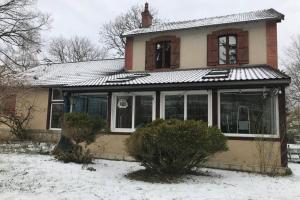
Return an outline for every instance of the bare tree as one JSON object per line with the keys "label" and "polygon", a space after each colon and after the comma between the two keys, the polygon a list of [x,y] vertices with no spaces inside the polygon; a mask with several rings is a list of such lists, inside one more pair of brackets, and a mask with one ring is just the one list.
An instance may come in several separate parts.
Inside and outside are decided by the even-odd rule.
{"label": "bare tree", "polygon": [[75,37],[68,39],[62,37],[54,38],[50,41],[48,52],[51,60],[53,59],[55,61],[64,63],[67,62],[77,62],[82,61],[97,60],[106,58],[107,54],[107,50],[102,48],[102,49],[93,44],[89,39],[82,37],[75,36]]}
{"label": "bare tree", "polygon": [[[144,9],[143,5],[134,5],[126,12],[118,16],[113,20],[109,22],[104,24],[101,28],[100,33],[100,41],[101,41],[106,45],[107,49],[111,50],[113,55],[120,57],[124,57],[126,38],[122,37],[123,33],[127,31],[133,30],[141,27],[141,13]],[[155,9],[151,9],[150,7],[150,12],[153,17],[153,24],[156,24],[161,21],[157,16],[158,11]]]}
{"label": "bare tree", "polygon": [[18,73],[36,64],[35,56],[38,52],[42,42],[40,32],[49,23],[49,16],[41,13],[36,8],[36,0],[0,0],[0,92],[0,123],[8,126],[13,134],[22,137],[31,115],[33,108],[33,103],[28,104],[25,109],[23,102],[19,106],[16,100],[26,96],[25,92],[31,90],[25,86],[24,81],[18,78]]}
{"label": "bare tree", "polygon": [[23,59],[24,57],[24,52],[29,49],[38,51],[41,44],[40,30],[47,25],[49,20],[49,16],[44,14],[40,12],[35,8],[36,2],[35,0],[1,0],[0,3],[0,61],[2,69],[0,70],[6,70],[17,71],[24,66],[24,59],[21,60],[22,56],[16,56],[16,52],[21,55],[23,50]]}
{"label": "bare tree", "polygon": [[300,103],[300,35],[297,37],[292,39],[292,43],[286,51],[286,59],[282,62],[285,67],[289,76],[291,77],[291,83],[287,91],[287,97],[290,106],[294,106]]}

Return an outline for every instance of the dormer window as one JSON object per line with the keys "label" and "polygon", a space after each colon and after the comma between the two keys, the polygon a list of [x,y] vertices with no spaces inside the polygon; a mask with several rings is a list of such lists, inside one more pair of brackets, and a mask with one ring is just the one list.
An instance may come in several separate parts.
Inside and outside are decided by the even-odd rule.
{"label": "dormer window", "polygon": [[234,35],[226,35],[224,36],[220,36],[219,39],[219,63],[220,65],[225,64],[237,64],[237,37]]}
{"label": "dormer window", "polygon": [[161,41],[156,43],[155,58],[155,62],[156,68],[170,68],[171,54],[171,42],[169,41]]}

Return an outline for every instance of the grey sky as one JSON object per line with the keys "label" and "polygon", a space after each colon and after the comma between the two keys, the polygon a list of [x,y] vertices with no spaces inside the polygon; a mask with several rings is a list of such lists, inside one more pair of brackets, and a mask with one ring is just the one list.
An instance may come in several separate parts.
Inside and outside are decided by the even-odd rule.
{"label": "grey sky", "polygon": [[[148,0],[149,5],[158,9],[160,17],[172,21],[193,19],[230,14],[262,9],[273,8],[285,15],[285,19],[278,27],[278,44],[280,57],[283,57],[283,50],[287,47],[290,42],[290,38],[300,34],[300,0],[211,0],[182,0],[178,1],[172,0]],[[144,5],[145,1],[131,0],[122,1],[118,0],[38,0],[38,7],[41,11],[51,14],[52,21],[51,29],[43,34],[46,40],[53,36],[61,36],[70,37],[76,35],[87,37],[97,44],[99,40],[98,32],[102,24],[112,19],[132,6],[139,3]]]}

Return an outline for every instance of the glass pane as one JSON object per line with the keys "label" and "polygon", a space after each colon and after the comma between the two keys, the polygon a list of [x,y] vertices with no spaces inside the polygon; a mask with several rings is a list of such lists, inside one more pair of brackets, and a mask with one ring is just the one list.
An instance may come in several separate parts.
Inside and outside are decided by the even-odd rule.
{"label": "glass pane", "polygon": [[119,96],[117,97],[116,108],[116,128],[132,128],[132,101],[133,97],[131,96]]}
{"label": "glass pane", "polygon": [[219,64],[226,64],[226,38],[224,35],[223,37],[219,37]]}
{"label": "glass pane", "polygon": [[52,99],[55,100],[63,100],[63,97],[62,90],[58,89],[53,89],[53,93],[51,94],[53,94]]}
{"label": "glass pane", "polygon": [[236,36],[229,36],[229,63],[232,64],[236,64],[237,62],[237,52],[236,48],[237,50],[236,40]]}
{"label": "glass pane", "polygon": [[187,98],[187,119],[190,120],[201,120],[207,122],[208,122],[208,96],[206,95],[188,95]]}
{"label": "glass pane", "polygon": [[107,97],[105,96],[88,96],[87,114],[91,116],[102,117],[100,118],[106,119],[107,113]]}
{"label": "glass pane", "polygon": [[52,104],[51,122],[51,128],[61,128],[63,117],[64,112],[63,111],[63,104]]}
{"label": "glass pane", "polygon": [[104,119],[106,119],[107,115],[107,96],[103,95],[103,96],[90,95],[82,96],[84,95],[75,97],[73,109],[73,112],[79,112],[86,113],[91,116],[95,116],[100,117]]}
{"label": "glass pane", "polygon": [[135,99],[135,128],[143,127],[144,126],[152,121],[152,107],[153,97],[151,96],[136,96]]}
{"label": "glass pane", "polygon": [[74,103],[73,110],[71,111],[76,112],[82,112],[86,113],[87,101],[87,97],[85,96],[78,96],[74,98]]}
{"label": "glass pane", "polygon": [[169,68],[171,64],[170,61],[171,63],[171,47],[170,42],[165,42],[164,45],[164,59],[163,59],[164,61],[163,66],[167,68]]}
{"label": "glass pane", "polygon": [[251,92],[246,92],[242,93],[224,93],[220,94],[221,106],[221,128],[222,132],[227,133],[257,134],[276,134],[275,107],[275,98],[269,95],[265,95],[261,92],[255,92],[250,93]]}
{"label": "glass pane", "polygon": [[162,43],[157,43],[156,46],[156,54],[155,52],[156,59],[155,57],[156,68],[161,68],[163,64],[162,61],[163,63],[162,59],[163,45]]}
{"label": "glass pane", "polygon": [[166,96],[165,97],[165,119],[177,119],[184,120],[184,96],[182,95],[168,95]]}

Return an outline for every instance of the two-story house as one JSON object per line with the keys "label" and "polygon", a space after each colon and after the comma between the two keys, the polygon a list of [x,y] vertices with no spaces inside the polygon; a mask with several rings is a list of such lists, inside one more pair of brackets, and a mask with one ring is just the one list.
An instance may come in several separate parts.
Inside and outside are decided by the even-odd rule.
{"label": "two-story house", "polygon": [[[123,35],[126,39],[125,61],[121,59],[67,64],[53,64],[49,66],[40,66],[27,72],[27,77],[37,76],[33,81],[35,85],[43,86],[42,90],[46,96],[43,101],[44,111],[37,120],[44,121],[39,129],[59,129],[62,112],[82,112],[103,117],[107,120],[111,130],[110,134],[99,136],[94,144],[90,145],[91,150],[100,157],[123,159],[127,156],[124,140],[137,128],[158,118],[169,119],[174,118],[183,120],[190,119],[207,121],[209,125],[218,126],[228,139],[229,151],[215,155],[208,163],[209,166],[252,171],[259,168],[260,157],[257,145],[257,138],[263,138],[265,144],[272,147],[267,155],[280,167],[287,167],[286,144],[284,137],[286,120],[285,111],[285,88],[290,82],[290,78],[278,70],[277,45],[277,25],[285,16],[273,9],[263,10],[195,20],[165,23],[152,25],[152,17],[146,4],[142,16],[141,28],[127,32]],[[42,73],[46,69],[49,73]]]}

